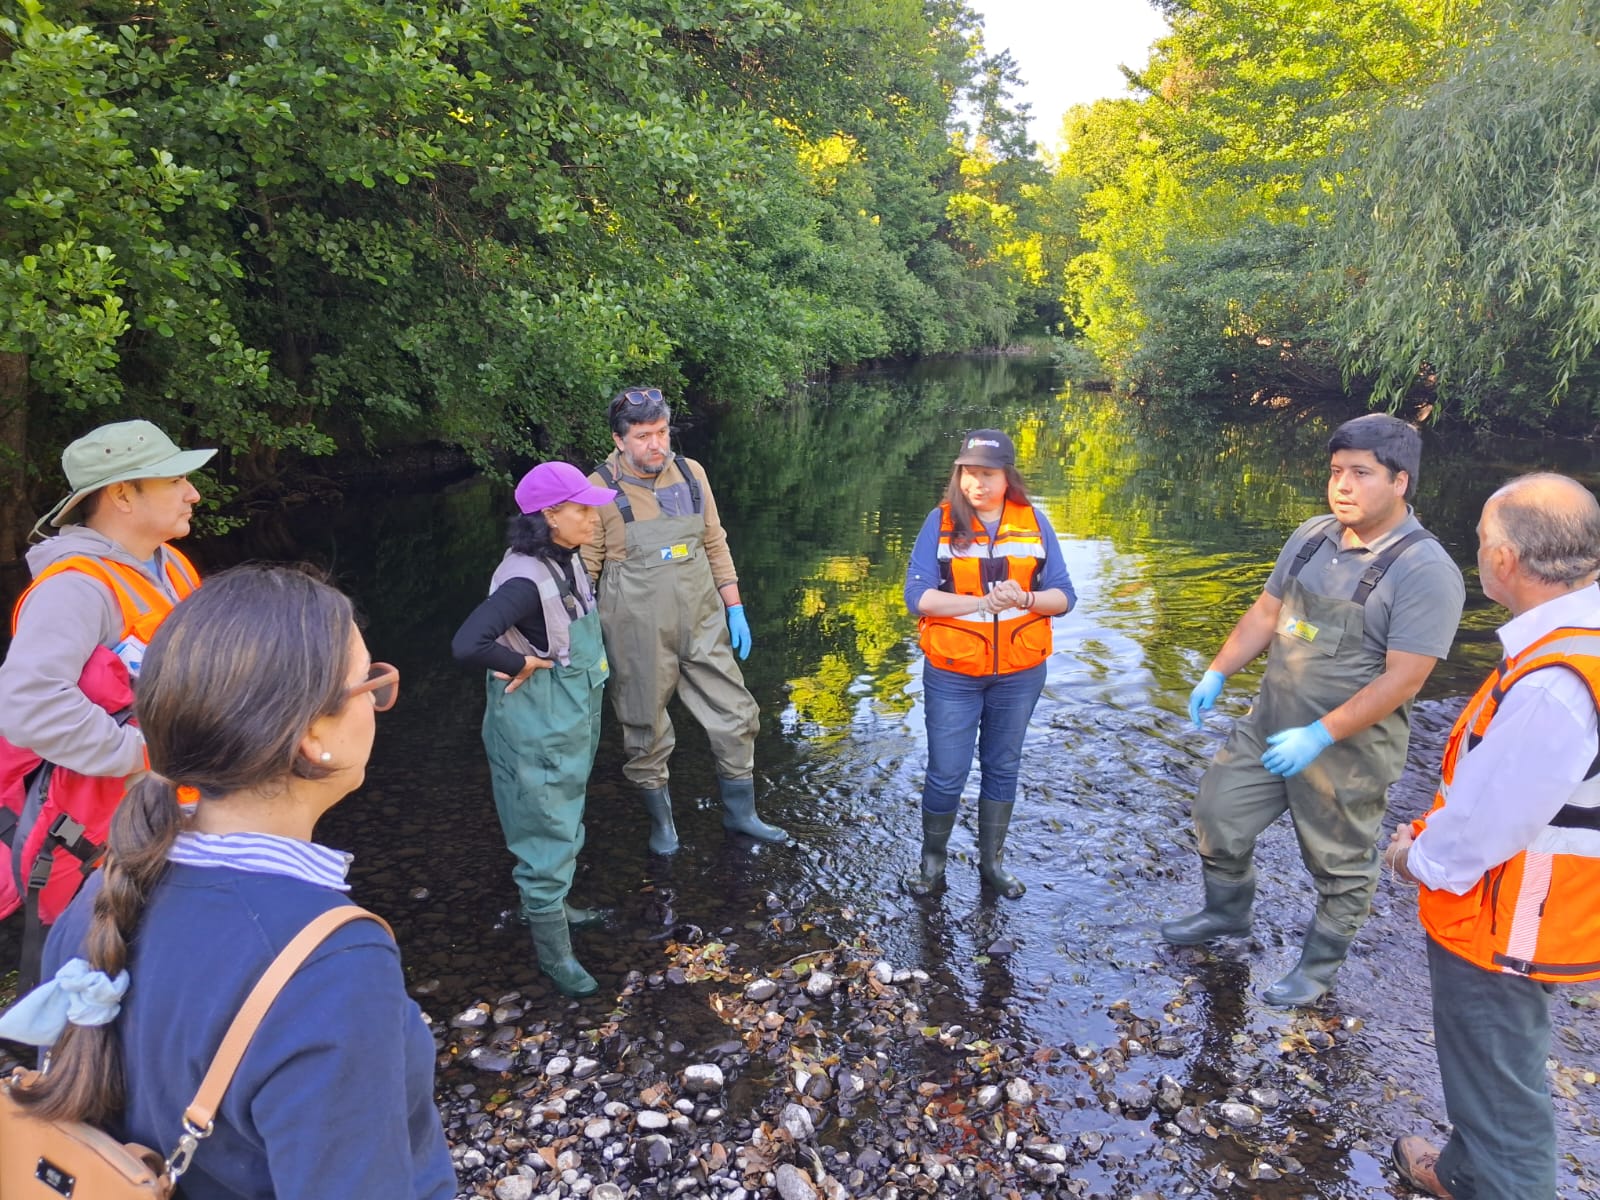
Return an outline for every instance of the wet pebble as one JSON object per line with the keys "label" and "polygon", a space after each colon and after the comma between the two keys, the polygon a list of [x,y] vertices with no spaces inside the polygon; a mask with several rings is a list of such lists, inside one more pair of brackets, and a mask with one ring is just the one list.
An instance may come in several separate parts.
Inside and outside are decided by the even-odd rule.
{"label": "wet pebble", "polygon": [[1007,1081],[1005,1089],[1007,1099],[1010,1103],[1020,1106],[1032,1105],[1034,1099],[1034,1093],[1031,1085],[1025,1080],[1017,1076]]}
{"label": "wet pebble", "polygon": [[497,1182],[494,1188],[494,1194],[497,1200],[531,1200],[534,1190],[534,1181],[519,1174],[507,1177]]}
{"label": "wet pebble", "polygon": [[782,1200],[818,1200],[818,1193],[809,1176],[792,1165],[785,1163],[776,1168],[775,1185],[778,1193]]}
{"label": "wet pebble", "polygon": [[1255,1106],[1234,1101],[1228,1101],[1220,1104],[1217,1111],[1223,1120],[1236,1127],[1247,1128],[1259,1125],[1262,1121],[1262,1112]]}
{"label": "wet pebble", "polygon": [[1156,1107],[1162,1112],[1169,1115],[1178,1112],[1183,1106],[1184,1094],[1182,1085],[1171,1075],[1163,1074],[1158,1082],[1156,1094]]}
{"label": "wet pebble", "polygon": [[805,993],[814,999],[824,998],[832,994],[836,985],[835,977],[828,972],[818,970],[810,973],[805,985]]}
{"label": "wet pebble", "polygon": [[801,1105],[791,1103],[784,1106],[779,1117],[779,1126],[797,1142],[804,1142],[814,1135],[814,1124],[810,1112]]}
{"label": "wet pebble", "polygon": [[697,1094],[720,1092],[724,1086],[724,1075],[719,1065],[707,1063],[691,1065],[683,1070],[681,1080],[685,1089]]}
{"label": "wet pebble", "polygon": [[746,986],[744,994],[747,999],[759,1003],[770,999],[777,994],[778,984],[770,979],[757,979]]}
{"label": "wet pebble", "polygon": [[1278,1108],[1282,1101],[1281,1095],[1277,1090],[1269,1088],[1251,1088],[1247,1093],[1248,1100],[1258,1108],[1269,1111]]}
{"label": "wet pebble", "polygon": [[671,1119],[664,1113],[653,1110],[644,1110],[637,1113],[635,1119],[638,1128],[649,1131],[657,1131],[667,1129]]}
{"label": "wet pebble", "polygon": [[489,1020],[489,1013],[486,1008],[476,1006],[467,1009],[452,1018],[450,1024],[453,1028],[462,1029],[485,1027]]}
{"label": "wet pebble", "polygon": [[1154,1100],[1154,1090],[1146,1084],[1135,1081],[1127,1081],[1118,1085],[1115,1092],[1115,1098],[1123,1110],[1129,1112],[1142,1112],[1151,1108]]}

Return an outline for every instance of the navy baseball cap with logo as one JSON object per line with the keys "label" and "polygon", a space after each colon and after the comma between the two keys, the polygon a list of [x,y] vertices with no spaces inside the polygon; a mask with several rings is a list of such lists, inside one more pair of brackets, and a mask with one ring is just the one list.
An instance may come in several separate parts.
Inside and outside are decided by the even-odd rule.
{"label": "navy baseball cap with logo", "polygon": [[1006,433],[994,429],[972,430],[964,436],[960,453],[955,461],[955,465],[977,466],[1000,469],[1016,466],[1016,453],[1014,444]]}

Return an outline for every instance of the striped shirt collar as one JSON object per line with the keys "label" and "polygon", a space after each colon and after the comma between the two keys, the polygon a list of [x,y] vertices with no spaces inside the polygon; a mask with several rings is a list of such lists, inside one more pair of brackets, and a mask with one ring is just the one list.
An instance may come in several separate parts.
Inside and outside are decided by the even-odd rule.
{"label": "striped shirt collar", "polygon": [[286,876],[319,886],[349,892],[346,876],[354,856],[319,844],[282,836],[252,832],[217,834],[186,831],[179,833],[167,856],[169,862],[208,868],[228,868],[253,873]]}

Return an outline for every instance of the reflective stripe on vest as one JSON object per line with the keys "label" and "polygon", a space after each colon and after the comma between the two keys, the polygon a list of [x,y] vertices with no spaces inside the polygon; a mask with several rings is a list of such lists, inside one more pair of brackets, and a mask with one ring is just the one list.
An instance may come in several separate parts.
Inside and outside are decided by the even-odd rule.
{"label": "reflective stripe on vest", "polygon": [[[1600,772],[1591,767],[1588,777],[1577,785],[1564,806],[1523,851],[1491,870],[1465,896],[1423,887],[1418,908],[1423,925],[1439,944],[1480,967],[1546,982],[1572,982],[1600,978]],[[1535,670],[1569,669],[1581,678],[1600,712],[1600,630],[1566,628],[1553,631],[1516,656],[1507,659],[1485,680],[1458,718],[1448,741],[1432,812],[1446,805],[1458,762],[1481,742],[1507,692]]]}
{"label": "reflective stripe on vest", "polygon": [[[1050,618],[1027,609],[1011,608],[997,614],[975,613],[952,617],[921,616],[919,624],[921,646],[929,661],[940,668],[970,675],[1004,674],[1029,669],[1044,661],[1052,651]],[[972,542],[957,549],[948,502],[943,506],[938,550],[943,591],[981,597],[996,583],[1008,578],[1030,592],[1043,563],[1046,548],[1033,506],[1006,501],[992,543],[982,525],[974,522]]]}
{"label": "reflective stripe on vest", "polygon": [[[50,578],[72,570],[87,575],[104,584],[117,602],[123,626],[117,642],[112,649],[126,664],[133,675],[137,676],[144,652],[155,630],[173,608],[174,601],[140,570],[128,564],[85,555],[63,558],[41,572],[19,598],[13,610],[12,633],[15,637],[23,607],[33,590]],[[163,546],[164,572],[175,596],[181,601],[201,585],[198,572],[183,554],[170,546]]]}

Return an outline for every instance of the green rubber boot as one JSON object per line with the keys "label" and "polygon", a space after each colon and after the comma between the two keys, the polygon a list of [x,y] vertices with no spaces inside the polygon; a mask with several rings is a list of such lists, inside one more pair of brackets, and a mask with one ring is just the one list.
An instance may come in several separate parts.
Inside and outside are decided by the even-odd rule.
{"label": "green rubber boot", "polygon": [[529,914],[529,926],[540,969],[563,994],[572,997],[586,997],[598,991],[598,983],[575,958],[572,950],[568,922],[564,911],[557,909],[553,911]]}
{"label": "green rubber boot", "polygon": [[755,791],[753,778],[734,780],[719,777],[719,791],[724,810],[723,824],[726,829],[766,842],[783,845],[791,842],[791,837],[785,830],[762,821],[755,813]]}
{"label": "green rubber boot", "polygon": [[602,923],[607,915],[605,910],[580,907],[563,901],[563,911],[570,928],[582,928]]}
{"label": "green rubber boot", "polygon": [[1000,803],[980,798],[978,819],[980,876],[1003,897],[1015,900],[1025,893],[1025,885],[1002,865],[1004,846],[1014,806],[1010,803]]}
{"label": "green rubber boot", "polygon": [[1279,1007],[1299,1007],[1314,1004],[1330,989],[1337,972],[1345,960],[1354,937],[1335,933],[1324,926],[1319,919],[1315,919],[1305,936],[1299,961],[1294,969],[1262,992],[1262,998],[1266,1003]]}
{"label": "green rubber boot", "polygon": [[957,817],[957,810],[941,813],[933,813],[923,810],[921,860],[919,869],[903,875],[902,884],[909,893],[918,896],[926,896],[943,880],[947,858],[947,844]]}
{"label": "green rubber boot", "polygon": [[668,787],[664,785],[658,788],[641,788],[640,793],[644,807],[650,819],[651,827],[648,844],[651,852],[658,855],[670,855],[677,852],[680,845],[673,818],[672,803]]}
{"label": "green rubber boot", "polygon": [[1251,928],[1251,911],[1257,884],[1253,869],[1243,879],[1234,882],[1203,868],[1204,907],[1199,911],[1160,925],[1160,934],[1167,942],[1178,945],[1196,945],[1217,937],[1247,935]]}

